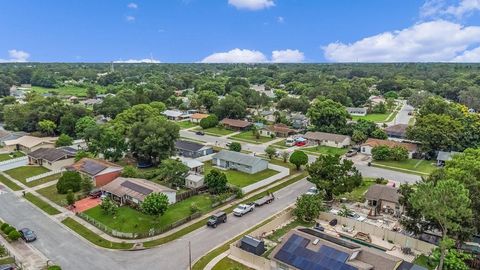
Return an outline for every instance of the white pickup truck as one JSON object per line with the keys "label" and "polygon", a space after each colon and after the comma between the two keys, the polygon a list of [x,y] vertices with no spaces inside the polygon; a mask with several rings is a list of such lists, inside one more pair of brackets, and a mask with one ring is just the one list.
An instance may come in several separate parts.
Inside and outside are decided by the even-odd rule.
{"label": "white pickup truck", "polygon": [[238,217],[244,216],[243,215],[253,211],[255,207],[255,204],[251,203],[253,204],[241,204],[239,205],[233,210],[233,214]]}

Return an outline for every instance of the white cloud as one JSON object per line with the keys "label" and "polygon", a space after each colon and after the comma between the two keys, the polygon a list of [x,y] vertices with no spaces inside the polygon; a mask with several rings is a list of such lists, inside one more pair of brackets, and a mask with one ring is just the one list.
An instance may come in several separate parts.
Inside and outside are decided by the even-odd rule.
{"label": "white cloud", "polygon": [[13,49],[8,51],[9,59],[0,59],[0,62],[27,62],[27,61],[30,56],[30,54],[24,51],[20,50]]}
{"label": "white cloud", "polygon": [[150,59],[144,58],[146,59],[136,59],[120,60],[112,61],[115,63],[161,63],[161,61],[154,59]]}
{"label": "white cloud", "polygon": [[238,9],[259,10],[272,7],[276,5],[275,4],[273,0],[228,0],[229,4],[234,6]]}
{"label": "white cloud", "polygon": [[456,0],[454,4],[445,0],[427,0],[421,8],[420,13],[421,17],[426,18],[437,18],[448,17],[453,18],[460,19],[465,16],[471,15],[474,11],[480,11],[480,0]]}
{"label": "white cloud", "polygon": [[131,9],[137,9],[138,7],[139,6],[135,3],[132,2],[128,4],[127,7]]}
{"label": "white cloud", "polygon": [[131,22],[135,21],[135,17],[133,16],[127,16],[125,17],[126,21]]}
{"label": "white cloud", "polygon": [[298,50],[295,50],[288,49],[284,50],[278,50],[272,51],[272,57],[271,61],[277,63],[294,63],[303,62],[305,59],[304,53]]}
{"label": "white cloud", "polygon": [[301,51],[288,49],[284,50],[278,50],[272,51],[272,56],[270,61],[266,55],[259,51],[254,50],[242,49],[237,48],[226,52],[214,53],[204,58],[201,62],[204,63],[266,63],[271,62],[280,63],[284,63],[303,62],[305,58],[303,53]]}
{"label": "white cloud", "polygon": [[204,58],[201,62],[204,63],[252,63],[267,62],[267,59],[265,55],[259,51],[244,49],[237,48],[226,52],[214,53]]}
{"label": "white cloud", "polygon": [[465,51],[461,54],[457,56],[453,59],[453,62],[476,62],[476,63],[480,62],[480,47],[476,47],[476,48],[469,50]]}
{"label": "white cloud", "polygon": [[284,23],[285,21],[284,17],[280,16],[277,17],[277,22],[280,23]]}
{"label": "white cloud", "polygon": [[338,42],[331,43],[323,47],[325,58],[331,61],[340,62],[404,62],[411,61],[430,62],[455,61],[456,57],[462,55],[468,48],[477,47],[480,43],[480,26],[465,26],[452,22],[441,20],[433,21],[416,24],[408,28],[396,31],[386,32],[365,38],[350,44]]}

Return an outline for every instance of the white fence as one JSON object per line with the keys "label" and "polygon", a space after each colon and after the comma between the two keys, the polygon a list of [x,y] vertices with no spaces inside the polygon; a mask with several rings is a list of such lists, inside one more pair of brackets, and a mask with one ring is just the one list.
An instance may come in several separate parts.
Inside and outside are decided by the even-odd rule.
{"label": "white fence", "polygon": [[5,171],[19,167],[28,165],[28,158],[27,156],[23,156],[21,157],[16,158],[8,160],[7,160],[0,162],[0,171]]}
{"label": "white fence", "polygon": [[62,169],[56,170],[51,171],[47,172],[34,176],[27,178],[26,177],[26,182],[30,182],[43,178],[53,175],[62,173],[63,172],[67,170],[63,168]]}

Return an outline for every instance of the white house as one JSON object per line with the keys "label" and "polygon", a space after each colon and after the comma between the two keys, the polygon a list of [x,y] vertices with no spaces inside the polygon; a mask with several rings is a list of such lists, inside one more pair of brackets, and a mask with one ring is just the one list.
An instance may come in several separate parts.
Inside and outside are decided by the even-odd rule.
{"label": "white house", "polygon": [[339,134],[328,133],[322,132],[308,132],[302,137],[306,139],[307,139],[310,145],[320,145],[332,147],[341,148],[347,147],[351,144],[351,140],[350,136],[343,135]]}
{"label": "white house", "polygon": [[353,116],[366,116],[367,114],[367,108],[359,107],[347,107],[346,109],[349,114]]}
{"label": "white house", "polygon": [[373,154],[371,153],[373,148],[379,146],[387,146],[391,148],[398,146],[405,147],[403,148],[407,149],[409,158],[413,158],[413,154],[417,152],[417,145],[410,143],[404,143],[395,141],[387,140],[383,140],[379,139],[369,138],[366,142],[361,145],[361,153],[364,154],[369,155]]}

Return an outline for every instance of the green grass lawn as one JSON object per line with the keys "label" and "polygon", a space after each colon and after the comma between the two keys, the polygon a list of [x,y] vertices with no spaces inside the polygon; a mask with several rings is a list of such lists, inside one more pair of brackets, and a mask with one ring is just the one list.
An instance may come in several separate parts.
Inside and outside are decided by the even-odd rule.
{"label": "green grass lawn", "polygon": [[[413,159],[406,159],[408,160],[400,161],[373,161],[372,164],[373,165],[377,164],[392,167],[400,171],[404,170],[408,170],[417,172],[421,174],[429,174],[434,171],[436,167],[432,162],[432,161]],[[385,169],[389,169],[391,168],[387,168]]]}
{"label": "green grass lawn", "polygon": [[216,264],[212,269],[213,270],[254,270],[238,262],[227,257],[225,257]]}
{"label": "green grass lawn", "polygon": [[111,249],[130,249],[134,246],[132,243],[124,243],[126,242],[119,243],[111,242],[102,238],[98,235],[88,229],[73,219],[68,217],[61,222],[74,231],[78,234],[92,243],[98,246]]}
{"label": "green grass lawn", "polygon": [[[72,95],[80,97],[86,97],[87,89],[87,87],[83,87],[71,85],[67,85],[57,88],[47,88],[36,86],[32,86],[32,91],[40,94],[49,93],[56,93],[59,95]],[[105,93],[106,89],[104,87],[97,85],[93,86],[97,89],[98,93]]]}
{"label": "green grass lawn", "polygon": [[231,139],[249,142],[257,144],[265,143],[271,141],[275,139],[275,138],[261,136],[257,139],[253,134],[252,131],[245,131],[230,137]]}
{"label": "green grass lawn", "polygon": [[347,198],[347,200],[355,202],[364,202],[365,200],[364,195],[370,186],[376,184],[375,180],[371,178],[364,178],[361,186],[355,188],[352,192],[343,194],[336,197],[341,198]]}
{"label": "green grass lawn", "polygon": [[16,152],[0,154],[0,162],[24,156],[25,154],[21,153],[23,152],[16,151]]}
{"label": "green grass lawn", "polygon": [[197,125],[189,121],[178,121],[180,122],[176,122],[180,127],[182,129],[186,129],[194,127],[198,126]]}
{"label": "green grass lawn", "polygon": [[338,148],[326,146],[319,145],[317,146],[302,148],[301,150],[310,154],[317,155],[321,155],[321,154],[325,155],[332,154],[339,155],[343,155],[349,150],[346,148]]}
{"label": "green grass lawn", "polygon": [[22,190],[22,187],[19,186],[15,183],[8,179],[3,175],[0,174],[0,182],[11,189],[11,190],[15,191]]}
{"label": "green grass lawn", "polygon": [[[56,185],[52,185],[47,187],[37,190],[38,193],[60,206],[66,206],[67,204],[66,198],[67,194],[61,194],[57,193]],[[78,193],[74,193],[75,197],[76,197],[82,192],[76,192]]]}
{"label": "green grass lawn", "polygon": [[277,142],[273,144],[272,145],[277,148],[280,148],[285,149],[290,147],[285,145],[286,139],[284,139],[282,140]]}
{"label": "green grass lawn", "polygon": [[0,265],[8,264],[12,264],[15,263],[15,259],[12,257],[5,257],[7,258],[0,259]]}
{"label": "green grass lawn", "polygon": [[417,256],[413,262],[414,263],[420,266],[422,266],[430,270],[432,270],[436,268],[436,266],[433,266],[429,264],[429,259],[426,255],[420,254],[422,255]]}
{"label": "green grass lawn", "polygon": [[[255,174],[250,174],[238,171],[232,170],[220,170],[226,174],[228,182],[239,187],[244,187],[264,179],[274,175],[278,173],[277,171],[269,169],[264,170]],[[205,176],[213,168],[211,162],[205,162],[204,171],[205,169]]]}
{"label": "green grass lawn", "polygon": [[45,212],[50,215],[54,215],[62,213],[46,202],[34,195],[30,193],[26,193],[24,197],[29,201],[38,207]]}
{"label": "green grass lawn", "polygon": [[375,122],[385,122],[390,114],[390,112],[384,114],[374,113],[368,114],[365,116],[352,116],[352,120],[356,120],[363,119]]}
{"label": "green grass lawn", "polygon": [[198,130],[200,130],[204,132],[209,135],[218,136],[223,136],[231,134],[235,132],[235,131],[223,128],[224,127],[211,127],[213,128],[203,129],[199,128]]}
{"label": "green grass lawn", "polygon": [[16,168],[15,168],[4,172],[17,180],[18,180],[25,184],[26,184],[26,178],[27,178],[41,174],[49,171],[48,169],[40,166],[23,166]]}
{"label": "green grass lawn", "polygon": [[118,212],[115,218],[113,216],[105,215],[99,206],[89,209],[83,213],[111,228],[121,232],[134,233],[148,233],[151,228],[159,229],[164,228],[178,221],[191,215],[190,206],[193,202],[199,207],[200,211],[204,213],[210,211],[212,204],[209,195],[197,195],[180,202],[171,205],[163,215],[157,220],[153,217],[127,206],[118,207]]}

